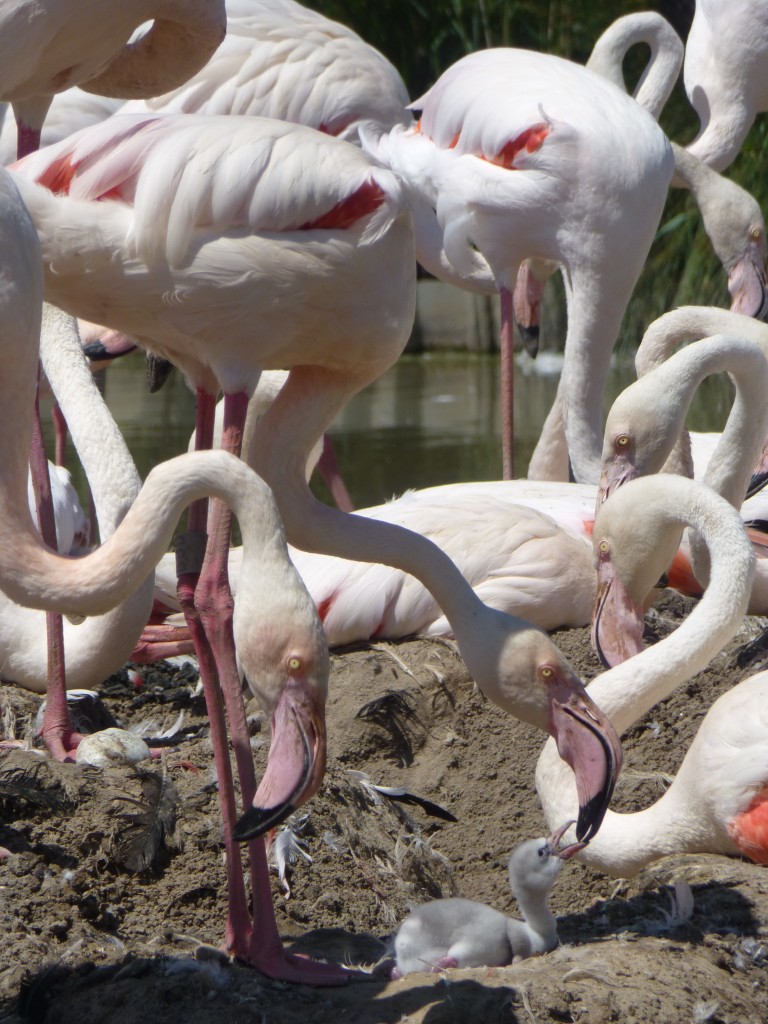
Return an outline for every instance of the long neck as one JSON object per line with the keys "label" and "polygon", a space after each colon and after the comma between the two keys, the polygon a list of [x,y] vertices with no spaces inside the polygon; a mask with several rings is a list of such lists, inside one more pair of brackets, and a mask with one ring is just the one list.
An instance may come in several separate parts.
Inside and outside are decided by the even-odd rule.
{"label": "long neck", "polygon": [[606,269],[572,266],[563,270],[568,310],[568,325],[558,397],[562,397],[565,434],[575,482],[596,484],[600,477],[600,457],[603,439],[603,403],[611,356],[625,308],[636,279],[628,259],[622,267],[614,268],[615,273]]}
{"label": "long neck", "polygon": [[164,3],[146,4],[148,18],[155,17],[152,27],[133,42],[127,43],[103,73],[81,84],[85,91],[101,95],[129,99],[150,98],[178,88],[204,66],[223,40],[226,28],[226,16],[223,0],[196,0],[192,3],[177,3],[168,0]]}
{"label": "long neck", "polygon": [[718,110],[712,116],[702,120],[700,132],[694,140],[686,148],[689,153],[708,165],[714,170],[721,172],[729,166],[737,156],[754,120],[755,112],[747,107],[742,97],[736,96],[731,103],[718,103]]}
{"label": "long neck", "polygon": [[633,95],[637,102],[657,119],[673,89],[683,61],[684,47],[678,35],[666,20],[653,12],[642,12],[617,19],[598,39],[586,66],[611,81],[622,90],[626,91],[622,68],[623,61],[629,49],[638,44],[647,44],[650,49],[649,60]]}
{"label": "long neck", "polygon": [[682,341],[687,340],[695,341],[713,334],[730,334],[753,341],[761,346],[768,359],[768,325],[752,318],[715,307],[703,306],[683,306],[662,315],[648,327],[636,352],[635,361],[637,376],[641,377],[668,359]]}
{"label": "long neck", "polygon": [[643,469],[643,473],[658,472],[679,436],[684,417],[701,382],[712,373],[729,372],[735,384],[735,397],[726,425],[707,469],[706,482],[737,508],[741,505],[754,467],[761,453],[768,426],[768,408],[762,396],[768,387],[768,367],[761,348],[743,338],[717,335],[685,348],[632,385],[634,403],[653,409],[654,395],[664,395],[664,406],[672,411],[668,423],[660,423],[658,432],[660,443]]}
{"label": "long neck", "polygon": [[[521,630],[532,629],[528,623],[498,614],[482,603],[449,557],[439,547],[417,533],[392,524],[338,511],[317,501],[307,487],[304,470],[309,451],[356,388],[347,378],[318,367],[294,367],[283,390],[258,424],[247,460],[274,490],[289,542],[300,548],[355,560],[390,565],[416,576],[433,595],[449,621],[468,669],[488,697],[504,707],[509,705],[496,685],[497,677],[483,668],[496,657],[493,626],[499,618]],[[537,718],[526,718],[526,709],[516,708],[514,713],[540,727],[543,723]],[[504,635],[507,640],[511,633],[509,628]]]}
{"label": "long neck", "polygon": [[83,353],[74,319],[53,306],[44,305],[40,352],[44,370],[66,421],[92,493],[102,541],[111,535],[140,491],[141,480],[125,441],[96,385]]}
{"label": "long neck", "polygon": [[[670,694],[676,687],[703,669],[735,634],[745,615],[754,567],[754,557],[737,514],[700,490],[697,497],[675,498],[675,509],[670,508],[668,522],[693,526],[705,539],[711,558],[711,581],[698,605],[672,635],[593,680],[588,688],[591,695],[621,735],[655,704]],[[580,858],[613,872],[631,874],[643,863],[657,855],[677,850],[678,837],[692,828],[686,817],[685,801],[680,804],[679,790],[673,784],[662,799],[644,812],[620,815],[609,811],[598,834]],[[577,804],[575,788],[552,743],[546,743],[536,768],[536,785],[548,822],[554,827],[570,817]]]}

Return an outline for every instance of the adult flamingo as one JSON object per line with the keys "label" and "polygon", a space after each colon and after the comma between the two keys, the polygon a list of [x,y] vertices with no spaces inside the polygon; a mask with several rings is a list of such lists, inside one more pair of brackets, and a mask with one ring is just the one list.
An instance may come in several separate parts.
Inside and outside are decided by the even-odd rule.
{"label": "adult flamingo", "polygon": [[[711,586],[674,634],[593,680],[587,688],[621,733],[630,727],[642,714],[707,665],[740,627],[749,597],[754,557],[737,513],[710,488],[674,475],[661,475],[631,482],[611,496],[601,509],[595,522],[595,540],[599,561],[598,629],[605,604],[639,602],[651,589],[675,547],[682,527],[688,524],[706,539],[711,563]],[[636,813],[608,813],[598,836],[576,856],[586,863],[609,874],[630,877],[651,861],[666,854],[705,852],[743,855],[761,864],[768,861],[768,672],[761,672],[732,687],[711,706],[672,784],[654,805]],[[536,786],[548,821],[562,820],[575,798],[570,780],[560,770],[556,755],[547,742],[536,767]]]}
{"label": "adult flamingo", "polygon": [[227,34],[221,46],[201,70],[177,89],[126,105],[126,112],[231,114],[269,117],[305,125],[357,144],[360,124],[374,125],[381,130],[411,123],[407,90],[397,70],[383,55],[346,26],[290,0],[227,0]]}
{"label": "adult flamingo", "polygon": [[[83,615],[102,614],[128,597],[141,584],[166,548],[179,514],[188,503],[210,493],[232,503],[253,561],[254,586],[239,600],[233,624],[243,668],[265,708],[274,712],[273,739],[268,767],[255,798],[271,807],[287,786],[294,804],[311,797],[322,779],[325,746],[324,707],[328,667],[327,650],[316,611],[287,556],[280,521],[269,489],[239,460],[224,452],[193,453],[154,469],[117,530],[102,547],[82,558],[67,559],[56,555],[40,542],[26,504],[27,453],[32,426],[32,396],[35,389],[43,273],[35,230],[9,175],[0,174],[0,249],[4,254],[4,286],[0,300],[2,354],[15,375],[3,379],[5,406],[15,425],[15,437],[3,432],[3,482],[0,504],[11,543],[0,544],[0,576],[5,593],[20,603]],[[237,954],[276,976],[336,983],[341,972],[325,965],[312,966],[285,955],[271,909],[267,866],[262,843],[250,844],[255,924],[247,912],[241,866],[231,837],[236,815],[226,736],[218,691],[208,686],[206,694],[222,802],[230,898],[226,943]],[[240,778],[249,802],[255,788],[252,775]],[[272,582],[268,588],[256,582],[265,573]],[[253,623],[273,623],[264,631]]]}
{"label": "adult flamingo", "polygon": [[[112,4],[105,16],[104,5],[94,0],[41,0],[8,0],[0,5],[0,98],[11,102],[18,126],[18,157],[39,148],[41,129],[54,94],[76,85],[103,96],[127,98],[155,95],[184,82],[206,62],[225,36],[226,16],[223,0],[194,0],[180,5],[172,0],[144,0],[139,4]],[[137,28],[150,19],[154,25],[132,43],[128,41]]]}
{"label": "adult flamingo", "polygon": [[[552,261],[564,267],[569,314],[563,373],[565,431],[577,481],[596,482],[602,433],[601,408],[608,360],[628,298],[641,269],[661,213],[674,164],[668,141],[652,117],[619,89],[588,70],[557,57],[520,50],[477,51],[454,64],[413,107],[422,111],[418,127],[396,130],[367,144],[375,156],[399,172],[413,198],[418,258],[433,275],[485,291],[489,269],[502,301],[501,338],[504,388],[503,409],[511,409],[511,297],[518,268],[525,257]],[[511,414],[506,413],[503,427],[504,477],[511,476]]]}
{"label": "adult flamingo", "polygon": [[687,95],[700,120],[700,131],[687,150],[717,170],[723,170],[736,158],[757,113],[768,110],[768,12],[764,4],[743,0],[734,0],[725,6],[714,0],[698,0],[686,47],[684,69],[684,82]]}
{"label": "adult flamingo", "polygon": [[[314,500],[306,485],[305,470],[309,452],[349,397],[390,365],[404,346],[413,316],[415,286],[411,226],[398,181],[349,144],[306,128],[264,119],[190,116],[115,118],[25,160],[17,178],[42,240],[48,292],[72,312],[97,321],[109,304],[114,325],[182,366],[206,403],[220,384],[228,405],[243,413],[263,367],[292,365],[287,384],[255,429],[251,452],[262,458],[297,544],[367,561],[385,560],[418,576],[436,595],[451,624],[471,674],[487,695],[532,724],[557,731],[563,751],[579,772],[586,807],[579,828],[588,835],[603,811],[619,754],[574,697],[575,677],[546,635],[484,606],[441,550],[411,532],[338,512]],[[539,665],[540,688],[525,694],[516,693],[513,663],[520,648]],[[271,825],[256,807],[239,835]],[[64,194],[56,195],[25,177],[39,177]],[[241,701],[237,676],[230,692],[231,702]]]}

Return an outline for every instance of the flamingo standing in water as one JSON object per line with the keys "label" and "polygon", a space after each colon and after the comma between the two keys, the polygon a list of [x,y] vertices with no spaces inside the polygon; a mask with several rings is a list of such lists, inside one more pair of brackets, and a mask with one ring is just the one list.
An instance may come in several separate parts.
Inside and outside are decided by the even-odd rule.
{"label": "flamingo standing in water", "polygon": [[[599,591],[596,611],[598,631],[602,629],[602,611],[608,603],[638,603],[654,585],[676,545],[682,526],[689,525],[705,538],[711,562],[711,582],[701,601],[672,635],[593,680],[588,689],[622,733],[645,712],[704,667],[735,634],[744,619],[755,561],[738,514],[713,489],[667,473],[631,482],[611,496],[599,512],[595,525],[595,542],[599,560]],[[646,864],[664,855],[685,852],[739,853],[759,863],[768,863],[768,673],[761,672],[732,687],[713,704],[701,725],[671,786],[654,805],[636,813],[608,813],[598,836],[575,856],[593,867],[610,874],[631,877]],[[575,801],[571,782],[561,770],[555,752],[547,742],[536,767],[536,785],[548,822],[561,821]]]}
{"label": "flamingo standing in water", "polygon": [[413,201],[418,260],[434,275],[472,289],[486,291],[489,273],[501,298],[501,326],[504,477],[512,475],[511,358],[511,295],[520,264],[529,256],[563,265],[568,303],[568,324],[563,371],[564,426],[577,481],[597,482],[602,431],[601,406],[609,359],[628,298],[642,267],[659,220],[674,164],[669,144],[655,120],[615,86],[582,67],[553,56],[520,50],[496,49],[471,54],[450,67],[413,108],[422,111],[418,127],[363,141],[376,158],[395,169],[405,182]]}
{"label": "flamingo standing in water", "polygon": [[[288,382],[255,430],[250,456],[262,461],[297,544],[368,561],[385,560],[418,576],[437,597],[452,626],[471,674],[487,695],[514,714],[557,735],[564,755],[579,773],[584,809],[578,828],[584,838],[599,826],[621,755],[595,707],[582,705],[578,680],[545,633],[484,606],[441,550],[410,531],[345,514],[316,502],[306,484],[305,469],[310,451],[349,396],[385,370],[399,356],[412,322],[415,289],[411,224],[400,188],[392,173],[374,166],[353,146],[312,130],[263,118],[119,117],[26,159],[16,175],[42,241],[48,294],[71,312],[98,321],[107,307],[114,325],[180,366],[196,386],[203,407],[211,409],[218,385],[225,393],[224,437],[235,447],[245,410],[262,368],[291,365]],[[226,569],[226,546],[217,541],[195,592],[216,646],[246,804],[253,801],[252,766],[237,671],[226,641],[227,593],[223,610],[211,595]],[[295,802],[295,776],[269,781],[267,810],[256,804],[241,819],[236,836],[245,839],[266,829]],[[532,667],[539,684],[521,693],[515,682],[520,658]],[[293,741],[284,745],[299,755],[306,745],[296,724],[288,714],[280,723]],[[295,969],[268,959],[269,974],[297,978]],[[265,959],[255,938],[247,957],[259,965]],[[30,604],[29,588],[27,578],[16,581]]]}
{"label": "flamingo standing in water", "polygon": [[750,0],[734,0],[725,6],[716,0],[696,0],[696,9],[686,45],[684,68],[684,82],[687,95],[700,120],[699,134],[687,148],[690,153],[717,170],[723,170],[735,159],[757,114],[768,109],[768,12],[764,3],[755,3]]}

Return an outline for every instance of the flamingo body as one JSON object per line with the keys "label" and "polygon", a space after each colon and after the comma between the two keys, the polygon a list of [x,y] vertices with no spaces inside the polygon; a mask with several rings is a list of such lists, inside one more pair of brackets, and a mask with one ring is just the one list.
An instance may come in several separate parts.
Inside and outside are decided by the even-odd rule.
{"label": "flamingo body", "polygon": [[596,482],[602,429],[600,413],[608,360],[628,298],[641,269],[661,213],[674,164],[669,143],[654,119],[618,88],[583,67],[552,56],[520,50],[495,49],[470,54],[448,69],[426,95],[411,106],[422,111],[417,129],[397,128],[378,140],[363,139],[370,151],[401,174],[413,201],[418,260],[435,275],[475,290],[499,289],[501,296],[511,295],[520,264],[528,257],[564,265],[569,317],[562,379],[565,393],[565,431],[576,477],[581,482]]}

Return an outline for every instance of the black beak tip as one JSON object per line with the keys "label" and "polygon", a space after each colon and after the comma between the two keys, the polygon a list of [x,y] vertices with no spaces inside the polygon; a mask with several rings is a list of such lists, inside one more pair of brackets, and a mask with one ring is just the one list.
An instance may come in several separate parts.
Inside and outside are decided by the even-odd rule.
{"label": "black beak tip", "polygon": [[538,325],[530,326],[525,326],[518,324],[518,328],[524,349],[531,358],[535,358],[538,352],[540,330]]}
{"label": "black beak tip", "polygon": [[232,835],[235,842],[244,842],[262,835],[282,822],[295,810],[291,804],[284,804],[273,808],[264,808],[252,807],[243,814],[236,823]]}
{"label": "black beak tip", "polygon": [[580,807],[576,827],[577,841],[588,843],[597,833],[607,810],[610,793],[601,792],[590,799],[587,803]]}

